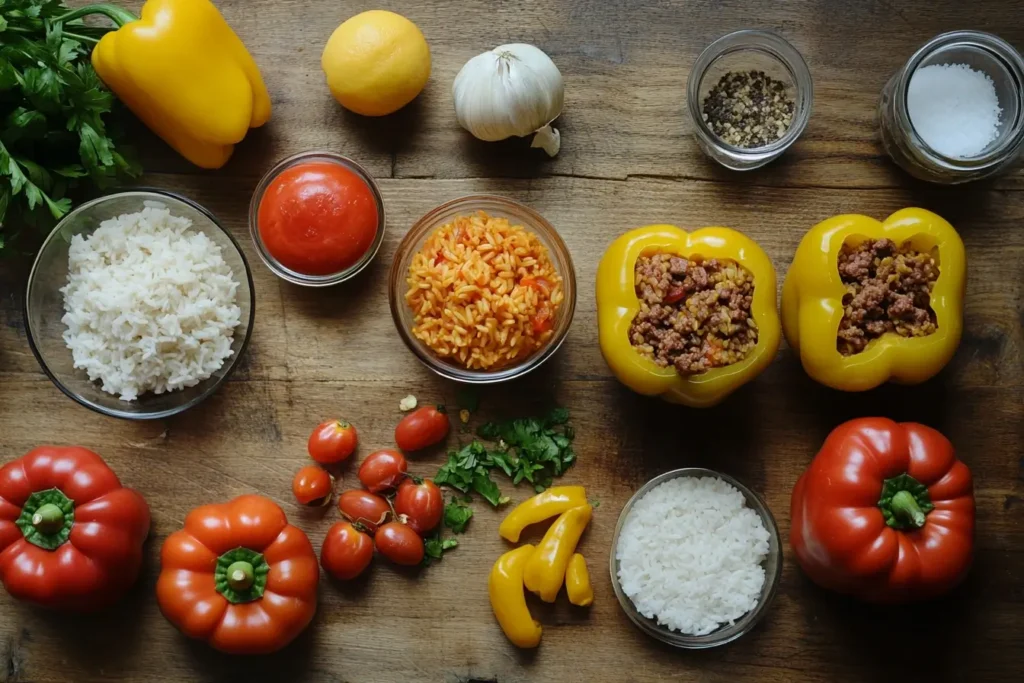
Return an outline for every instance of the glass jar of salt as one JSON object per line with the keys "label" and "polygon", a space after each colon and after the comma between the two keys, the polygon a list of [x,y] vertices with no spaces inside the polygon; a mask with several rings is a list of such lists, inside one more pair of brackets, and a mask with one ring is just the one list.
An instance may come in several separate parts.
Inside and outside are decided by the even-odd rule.
{"label": "glass jar of salt", "polygon": [[923,180],[945,184],[962,183],[1002,173],[1016,160],[1024,142],[1024,59],[1011,45],[994,35],[972,31],[957,31],[939,35],[923,45],[889,81],[882,91],[879,110],[882,143],[890,157],[906,171]]}

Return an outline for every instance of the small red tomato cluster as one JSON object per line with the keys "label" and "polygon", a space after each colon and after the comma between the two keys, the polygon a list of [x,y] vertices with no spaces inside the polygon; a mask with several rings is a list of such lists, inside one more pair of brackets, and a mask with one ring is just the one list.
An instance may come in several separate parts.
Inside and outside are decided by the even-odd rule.
{"label": "small red tomato cluster", "polygon": [[[362,574],[372,561],[374,548],[397,565],[414,566],[423,562],[425,554],[424,537],[438,527],[443,516],[444,502],[440,488],[431,481],[409,475],[407,461],[400,450],[382,449],[369,454],[359,466],[358,477],[363,488],[344,491],[339,497],[338,506],[345,521],[335,523],[328,531],[321,550],[320,562],[325,571],[340,580],[351,580]],[[407,451],[420,450],[443,441],[449,432],[449,422],[443,406],[419,408],[403,418],[395,429],[395,440],[400,449]],[[356,429],[350,424],[340,420],[328,420],[318,425],[310,437],[308,445],[309,454],[319,465],[330,466],[345,462],[357,447]],[[293,483],[294,496],[302,505],[319,506],[330,502],[334,479],[323,467],[308,465],[298,472]]]}

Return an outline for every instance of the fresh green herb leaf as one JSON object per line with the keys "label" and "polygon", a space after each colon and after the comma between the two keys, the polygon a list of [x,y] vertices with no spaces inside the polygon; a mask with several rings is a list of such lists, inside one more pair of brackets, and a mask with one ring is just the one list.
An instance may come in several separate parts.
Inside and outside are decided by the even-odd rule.
{"label": "fresh green herb leaf", "polygon": [[451,538],[447,539],[443,539],[438,531],[437,533],[425,539],[424,544],[425,556],[424,560],[438,560],[442,558],[443,553],[458,546],[458,540]]}
{"label": "fresh green herb leaf", "polygon": [[444,525],[454,533],[458,534],[462,533],[473,515],[473,509],[453,498],[445,507],[444,512]]}
{"label": "fresh green herb leaf", "polygon": [[472,483],[472,487],[474,491],[482,496],[493,506],[499,506],[501,499],[501,495],[500,490],[496,483],[490,478],[488,470],[484,466],[479,466],[473,471]]}

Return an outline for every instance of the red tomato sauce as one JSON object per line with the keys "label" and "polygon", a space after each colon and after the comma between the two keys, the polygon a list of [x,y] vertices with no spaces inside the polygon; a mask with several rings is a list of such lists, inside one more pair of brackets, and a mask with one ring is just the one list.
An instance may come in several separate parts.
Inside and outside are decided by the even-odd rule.
{"label": "red tomato sauce", "polygon": [[358,262],[371,247],[377,234],[379,216],[374,194],[365,180],[348,168],[332,162],[308,162],[286,169],[271,182],[260,201],[257,218],[258,231],[266,250],[286,268],[307,275],[328,275],[344,270]]}

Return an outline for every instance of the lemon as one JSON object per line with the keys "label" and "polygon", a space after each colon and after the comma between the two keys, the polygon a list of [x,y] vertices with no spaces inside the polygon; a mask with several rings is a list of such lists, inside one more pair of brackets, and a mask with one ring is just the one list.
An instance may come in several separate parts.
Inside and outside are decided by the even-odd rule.
{"label": "lemon", "polygon": [[430,51],[424,36],[417,26],[405,17],[389,11],[371,10],[354,16],[342,23],[329,38],[322,55],[322,66],[330,91],[342,106],[361,115],[382,116],[395,112],[410,102],[422,91],[429,77],[431,66]]}

